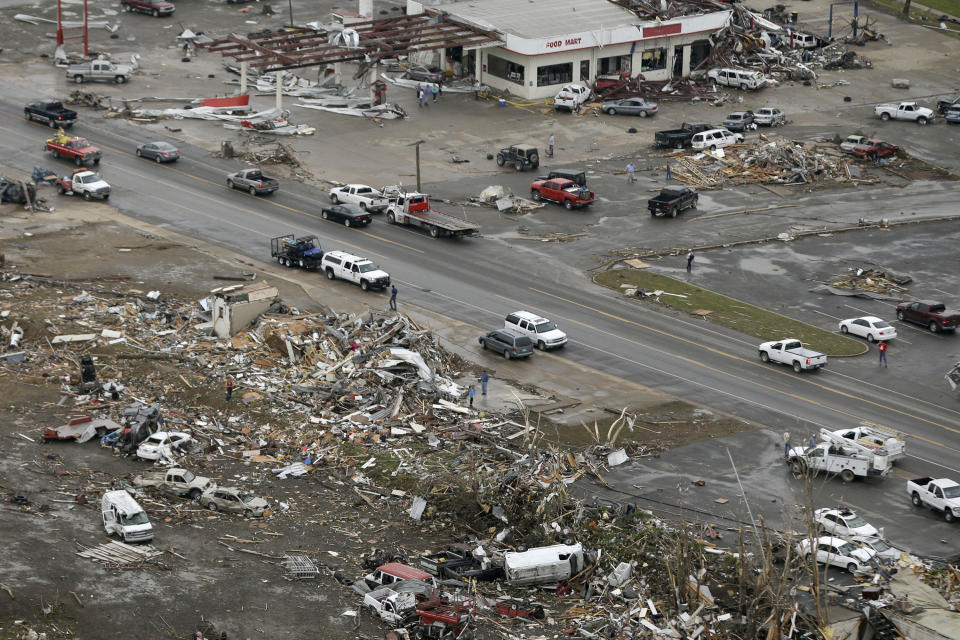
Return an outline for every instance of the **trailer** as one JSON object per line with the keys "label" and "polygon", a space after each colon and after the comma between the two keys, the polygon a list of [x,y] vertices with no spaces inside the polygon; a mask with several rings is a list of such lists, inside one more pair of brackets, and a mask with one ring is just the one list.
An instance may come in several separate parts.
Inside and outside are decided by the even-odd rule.
{"label": "trailer", "polygon": [[403,192],[400,187],[386,187],[383,194],[390,200],[386,210],[387,222],[391,224],[399,224],[419,227],[428,231],[432,237],[450,236],[456,238],[479,235],[479,227],[468,220],[437,211],[431,209],[428,195],[414,192],[409,193]]}
{"label": "trailer", "polygon": [[316,236],[312,235],[296,238],[292,233],[271,239],[271,257],[284,266],[289,268],[294,267],[310,270],[314,270],[319,266],[324,253]]}

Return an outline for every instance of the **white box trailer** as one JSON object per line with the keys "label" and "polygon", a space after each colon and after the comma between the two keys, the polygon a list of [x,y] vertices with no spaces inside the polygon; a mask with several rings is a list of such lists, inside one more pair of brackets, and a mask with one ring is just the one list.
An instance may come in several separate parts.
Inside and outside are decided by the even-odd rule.
{"label": "white box trailer", "polygon": [[505,552],[504,557],[504,572],[507,582],[513,585],[525,585],[553,583],[568,579],[579,573],[584,567],[583,547],[577,543],[570,545],[562,544],[536,548],[520,552]]}

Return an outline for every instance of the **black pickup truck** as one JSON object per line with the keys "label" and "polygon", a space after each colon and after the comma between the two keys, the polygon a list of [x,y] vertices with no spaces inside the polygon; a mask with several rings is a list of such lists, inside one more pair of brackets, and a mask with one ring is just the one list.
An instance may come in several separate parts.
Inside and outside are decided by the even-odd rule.
{"label": "black pickup truck", "polygon": [[675,217],[684,210],[696,208],[698,200],[698,194],[695,189],[685,188],[665,188],[656,196],[648,201],[648,208],[652,216],[659,217]]}
{"label": "black pickup truck", "polygon": [[65,108],[62,102],[54,100],[46,100],[32,103],[24,107],[24,117],[28,120],[33,120],[44,123],[54,129],[62,127],[67,129],[77,121],[78,115],[75,111]]}
{"label": "black pickup truck", "polygon": [[705,123],[683,123],[679,129],[662,131],[655,132],[655,146],[663,148],[669,148],[680,149],[691,146],[691,141],[694,134],[716,128],[712,125]]}

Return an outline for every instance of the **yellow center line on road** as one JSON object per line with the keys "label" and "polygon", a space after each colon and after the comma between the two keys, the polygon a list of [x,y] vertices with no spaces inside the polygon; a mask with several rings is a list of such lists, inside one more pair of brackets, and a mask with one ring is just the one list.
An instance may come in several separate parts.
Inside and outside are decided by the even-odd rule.
{"label": "yellow center line on road", "polygon": [[[707,368],[719,374],[810,404],[859,420],[867,419],[824,404],[809,397],[778,389],[714,367],[702,362],[615,334],[569,318],[564,319],[605,334],[651,350],[669,357],[687,362],[696,366]],[[751,360],[727,353],[692,340],[673,335],[645,324],[622,317],[543,290],[531,287],[531,290],[615,320],[651,331],[691,345],[700,349],[754,366],[764,366]],[[865,398],[860,397],[798,376],[791,376],[786,372],[764,367],[768,372],[787,377],[794,383],[801,382],[812,385],[825,391],[874,406],[960,435],[959,429]],[[960,451],[943,443],[910,433],[910,437],[956,452]]]}

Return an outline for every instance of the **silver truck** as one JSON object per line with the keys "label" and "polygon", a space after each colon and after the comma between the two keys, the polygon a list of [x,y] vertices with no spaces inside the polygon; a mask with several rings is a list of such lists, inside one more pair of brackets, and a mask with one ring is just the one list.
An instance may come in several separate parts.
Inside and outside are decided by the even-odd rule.
{"label": "silver truck", "polygon": [[252,195],[258,195],[271,194],[279,189],[279,182],[277,179],[264,175],[259,168],[250,168],[229,174],[226,179],[226,183],[229,188],[245,190]]}
{"label": "silver truck", "polygon": [[68,66],[66,70],[66,78],[79,84],[88,81],[108,81],[123,84],[130,79],[132,72],[132,67],[125,65],[118,65],[108,61],[96,60],[92,62]]}
{"label": "silver truck", "polygon": [[163,492],[188,497],[194,500],[198,500],[203,492],[215,486],[209,478],[197,476],[188,470],[180,468],[172,468],[165,471],[143,473],[134,477],[131,482],[136,486],[157,488]]}

